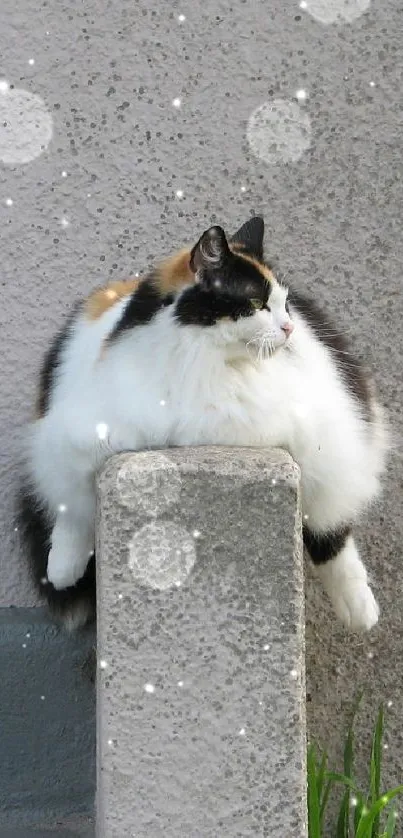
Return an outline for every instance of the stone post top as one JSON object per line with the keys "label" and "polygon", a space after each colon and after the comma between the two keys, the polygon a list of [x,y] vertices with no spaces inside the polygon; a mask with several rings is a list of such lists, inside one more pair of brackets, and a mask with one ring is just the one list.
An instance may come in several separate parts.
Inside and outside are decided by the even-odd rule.
{"label": "stone post top", "polygon": [[143,473],[164,471],[173,475],[179,471],[185,473],[210,472],[223,477],[232,478],[237,482],[245,483],[260,480],[271,480],[273,485],[279,482],[288,484],[294,488],[299,487],[300,477],[300,467],[285,450],[277,448],[260,448],[216,446],[198,446],[196,447],[181,447],[133,452],[126,452],[112,456],[101,469],[98,475],[98,482],[101,493],[103,488],[117,482],[121,488],[125,482],[130,483]]}

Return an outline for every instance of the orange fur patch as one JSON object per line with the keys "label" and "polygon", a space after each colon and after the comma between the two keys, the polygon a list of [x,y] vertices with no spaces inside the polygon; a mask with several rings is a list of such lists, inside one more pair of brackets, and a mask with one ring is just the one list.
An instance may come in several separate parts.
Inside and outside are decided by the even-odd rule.
{"label": "orange fur patch", "polygon": [[194,283],[194,274],[189,265],[191,250],[190,248],[185,248],[162,262],[157,268],[157,284],[163,292],[168,293],[177,290],[183,286]]}
{"label": "orange fur patch", "polygon": [[95,320],[100,317],[119,300],[121,300],[135,291],[141,281],[137,278],[132,279],[115,281],[101,289],[97,289],[90,294],[85,303],[84,313],[88,320]]}
{"label": "orange fur patch", "polygon": [[[92,292],[87,299],[84,309],[85,316],[90,320],[97,320],[118,301],[132,294],[137,288],[141,280],[137,278],[125,280],[118,280]],[[155,269],[155,283],[164,294],[173,291],[192,282],[194,277],[189,265],[190,249],[186,248],[165,260]]]}

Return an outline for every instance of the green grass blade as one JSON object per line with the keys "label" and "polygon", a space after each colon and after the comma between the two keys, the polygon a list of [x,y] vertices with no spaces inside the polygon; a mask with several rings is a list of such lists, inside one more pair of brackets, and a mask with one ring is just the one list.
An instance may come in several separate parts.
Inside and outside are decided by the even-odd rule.
{"label": "green grass blade", "polygon": [[330,792],[334,784],[330,778],[325,785],[322,797],[320,801],[320,825],[322,831],[323,825],[326,808]]}
{"label": "green grass blade", "polygon": [[317,773],[316,756],[314,746],[310,745],[308,749],[307,758],[308,793],[308,824],[309,838],[321,838],[320,813],[320,807],[317,780]]}
{"label": "green grass blade", "polygon": [[[379,709],[377,720],[372,740],[370,767],[370,798],[369,802],[373,805],[378,801],[381,795],[381,787],[382,745],[384,717],[383,704]],[[371,838],[377,838],[379,831],[379,814],[374,819],[372,830],[372,834]]]}
{"label": "green grass blade", "polygon": [[355,794],[359,795],[357,788],[354,781],[349,777],[341,773],[335,772],[326,772],[326,778],[331,781],[335,783],[339,783],[344,785],[351,789]]}
{"label": "green grass blade", "polygon": [[356,834],[358,827],[362,814],[363,809],[365,805],[365,801],[362,797],[357,795],[357,803],[354,809],[354,836]]}
{"label": "green grass blade", "polygon": [[385,838],[393,838],[395,832],[396,824],[396,819],[397,815],[395,807],[392,807],[389,813],[386,825]]}
{"label": "green grass blade", "polygon": [[319,800],[321,800],[323,789],[325,775],[327,764],[327,756],[326,752],[324,752],[316,773],[316,781],[318,793]]}
{"label": "green grass blade", "polygon": [[357,828],[355,838],[370,838],[373,834],[373,826],[375,819],[379,818],[380,813],[388,804],[392,799],[403,792],[403,784],[384,794],[368,809],[364,809]]}
{"label": "green grass blade", "polygon": [[349,814],[350,812],[349,807],[350,793],[348,789],[344,793],[342,799],[339,812],[336,828],[336,838],[349,838]]}

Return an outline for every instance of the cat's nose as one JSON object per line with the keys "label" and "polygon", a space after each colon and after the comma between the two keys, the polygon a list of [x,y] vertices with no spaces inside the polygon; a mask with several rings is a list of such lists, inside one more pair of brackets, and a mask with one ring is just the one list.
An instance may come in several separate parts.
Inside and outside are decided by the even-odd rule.
{"label": "cat's nose", "polygon": [[283,323],[282,327],[282,331],[286,334],[285,335],[287,339],[291,334],[292,333],[294,328],[294,324],[290,321]]}

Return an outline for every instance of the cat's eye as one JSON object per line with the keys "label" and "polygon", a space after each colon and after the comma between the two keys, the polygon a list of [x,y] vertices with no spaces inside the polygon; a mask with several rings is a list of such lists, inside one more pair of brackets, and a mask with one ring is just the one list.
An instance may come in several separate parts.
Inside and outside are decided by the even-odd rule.
{"label": "cat's eye", "polygon": [[255,310],[261,310],[265,307],[261,300],[256,298],[250,300],[251,304]]}
{"label": "cat's eye", "polygon": [[288,315],[290,313],[289,304],[287,300],[285,303],[285,310]]}

